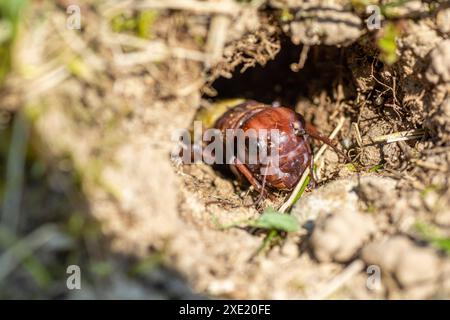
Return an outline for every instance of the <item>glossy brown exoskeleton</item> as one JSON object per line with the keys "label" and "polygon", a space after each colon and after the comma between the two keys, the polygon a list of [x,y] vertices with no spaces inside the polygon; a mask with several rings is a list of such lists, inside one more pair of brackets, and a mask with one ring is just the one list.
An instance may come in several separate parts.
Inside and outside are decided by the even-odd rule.
{"label": "glossy brown exoskeleton", "polygon": [[[279,140],[277,144],[279,161],[277,167],[271,167],[270,163],[265,165],[272,169],[269,174],[261,174],[264,164],[247,164],[241,161],[235,154],[233,159],[227,159],[232,171],[239,177],[243,176],[262,194],[266,194],[266,187],[278,190],[292,190],[298,182],[306,168],[312,168],[314,162],[309,139],[310,137],[321,141],[329,145],[337,152],[342,153],[335,148],[336,143],[318,132],[316,128],[309,124],[306,124],[302,116],[291,109],[284,107],[274,107],[253,101],[248,101],[230,109],[216,121],[214,127],[220,130],[225,138],[227,129],[241,129],[245,132],[250,129],[258,130],[263,129],[279,129]],[[261,146],[269,146],[271,141],[262,141]],[[311,180],[315,182],[313,175]]]}

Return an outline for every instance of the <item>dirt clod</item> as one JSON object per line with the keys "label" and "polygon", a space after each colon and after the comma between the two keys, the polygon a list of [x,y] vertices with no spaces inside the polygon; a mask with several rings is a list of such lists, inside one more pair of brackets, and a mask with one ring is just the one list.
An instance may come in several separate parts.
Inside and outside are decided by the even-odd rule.
{"label": "dirt clod", "polygon": [[436,18],[436,22],[440,32],[441,32],[448,35],[450,34],[450,24],[448,23],[450,20],[450,8],[446,8],[439,11]]}
{"label": "dirt clod", "polygon": [[[314,227],[310,241],[310,246],[314,255],[319,261],[326,262],[333,261],[342,262],[346,262],[356,255],[358,250],[365,244],[376,231],[376,227],[374,219],[367,213],[362,213],[360,202],[357,191],[358,182],[354,179],[340,179],[325,186],[304,197],[300,203],[293,210],[293,214],[299,216],[301,222],[314,221]],[[374,184],[376,183],[385,185],[390,182],[389,179],[368,176],[361,179],[361,184]]]}
{"label": "dirt clod", "polygon": [[441,264],[440,260],[436,255],[433,249],[426,247],[420,247],[405,237],[399,236],[395,236],[382,243],[375,243],[367,246],[362,252],[362,258],[367,264],[380,266],[383,276],[387,278],[384,282],[392,294],[398,286],[405,288],[406,294],[417,299],[429,298],[433,296],[437,289],[437,281],[441,273]]}
{"label": "dirt clod", "polygon": [[314,3],[310,4],[304,4],[301,9],[295,15],[294,21],[290,23],[291,40],[296,44],[315,45],[319,44],[344,46],[353,42],[361,36],[362,32],[362,23],[361,19],[350,11],[345,10],[344,7],[337,4],[319,5]]}
{"label": "dirt clod", "polygon": [[342,262],[348,262],[369,238],[374,231],[375,227],[374,223],[371,217],[357,212],[345,211],[335,213],[324,217],[320,217],[316,222],[311,238],[310,243],[313,253],[317,260],[323,262],[331,261]]}
{"label": "dirt clod", "polygon": [[445,40],[436,47],[430,54],[431,62],[426,74],[428,80],[433,83],[438,84],[436,83],[442,82],[446,83],[450,82],[450,40]]}

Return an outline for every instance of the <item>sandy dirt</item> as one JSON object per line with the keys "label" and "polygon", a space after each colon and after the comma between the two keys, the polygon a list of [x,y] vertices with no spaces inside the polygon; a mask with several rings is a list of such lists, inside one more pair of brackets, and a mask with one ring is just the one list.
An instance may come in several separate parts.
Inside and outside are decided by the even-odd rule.
{"label": "sandy dirt", "polygon": [[[384,299],[407,298],[430,299],[450,297],[450,194],[449,189],[450,145],[450,43],[448,21],[449,1],[412,1],[394,8],[379,30],[368,30],[364,22],[367,16],[356,1],[315,1],[274,0],[246,2],[220,1],[212,9],[202,0],[193,8],[149,7],[146,12],[153,16],[147,37],[138,37],[135,29],[113,27],[119,17],[132,18],[140,15],[134,1],[87,1],[82,5],[83,29],[65,30],[65,1],[33,3],[16,48],[18,60],[3,90],[0,108],[14,112],[21,109],[30,115],[36,153],[55,174],[61,174],[62,160],[71,162],[66,175],[75,173],[83,207],[76,200],[73,206],[97,222],[108,254],[141,261],[158,254],[160,267],[167,270],[149,280],[177,284],[174,288],[149,291],[136,280],[124,280],[117,274],[103,286],[108,289],[120,283],[119,297],[135,287],[136,297],[208,296],[213,298],[262,299],[298,299],[319,298]],[[171,161],[172,135],[177,129],[190,128],[199,109],[213,111],[219,100],[240,98],[292,107],[325,134],[330,134],[342,118],[344,123],[337,137],[339,148],[351,157],[351,164],[329,149],[317,163],[318,188],[309,187],[291,211],[301,227],[298,231],[285,234],[258,255],[254,255],[268,233],[252,228],[218,228],[222,225],[259,217],[263,209],[251,205],[259,195],[227,172],[204,164],[182,165]],[[387,37],[389,22],[396,33],[395,63],[388,63],[377,43]],[[290,194],[278,191],[274,200],[265,200],[264,206],[280,207]],[[413,132],[413,137],[403,141],[391,141],[397,132]],[[48,220],[44,218],[27,219],[28,230]],[[72,184],[49,187],[72,193]],[[101,295],[92,288],[91,296]],[[321,145],[314,143],[315,153]]]}

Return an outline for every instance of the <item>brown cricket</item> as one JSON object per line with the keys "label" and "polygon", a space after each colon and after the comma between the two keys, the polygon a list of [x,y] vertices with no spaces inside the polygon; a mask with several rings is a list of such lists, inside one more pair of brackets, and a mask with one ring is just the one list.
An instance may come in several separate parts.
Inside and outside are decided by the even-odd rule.
{"label": "brown cricket", "polygon": [[[214,128],[219,129],[226,140],[230,138],[226,136],[227,129],[241,129],[245,132],[250,129],[278,129],[280,137],[277,145],[279,158],[277,168],[272,168],[271,174],[261,174],[264,165],[259,163],[250,165],[240,161],[238,156],[234,153],[233,159],[228,159],[232,172],[239,178],[245,177],[263,197],[267,195],[267,188],[290,191],[296,186],[306,168],[310,167],[312,172],[314,161],[310,142],[310,138],[319,140],[333,148],[338,154],[344,154],[336,148],[336,142],[321,134],[313,125],[306,123],[303,117],[298,113],[287,107],[274,107],[254,101],[246,101],[228,110],[214,123]],[[268,147],[271,141],[260,141],[262,146]],[[315,184],[314,174],[311,174],[311,181]],[[266,167],[271,165],[269,161]],[[244,152],[248,152],[247,147]]]}

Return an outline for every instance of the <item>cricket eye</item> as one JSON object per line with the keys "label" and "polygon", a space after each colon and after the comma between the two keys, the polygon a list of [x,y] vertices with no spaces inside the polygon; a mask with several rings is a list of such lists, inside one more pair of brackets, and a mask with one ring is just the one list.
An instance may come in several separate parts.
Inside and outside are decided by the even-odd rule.
{"label": "cricket eye", "polygon": [[299,122],[294,122],[292,125],[293,130],[295,135],[300,136],[302,136],[306,134],[306,133],[302,126]]}

